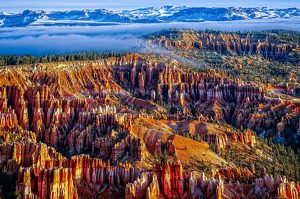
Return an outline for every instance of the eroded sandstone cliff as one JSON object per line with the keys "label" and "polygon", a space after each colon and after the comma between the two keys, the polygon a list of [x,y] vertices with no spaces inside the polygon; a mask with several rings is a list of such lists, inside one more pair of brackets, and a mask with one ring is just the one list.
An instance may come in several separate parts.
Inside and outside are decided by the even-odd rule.
{"label": "eroded sandstone cliff", "polygon": [[[286,126],[299,131],[299,120],[291,119],[290,115],[299,113],[300,102],[289,100],[278,100],[265,97],[264,89],[253,84],[221,77],[215,73],[206,73],[188,72],[181,70],[175,65],[159,62],[137,54],[127,56],[88,62],[72,62],[17,66],[9,68],[1,66],[0,81],[0,167],[1,172],[17,175],[16,188],[22,198],[175,198],[231,198],[279,197],[299,198],[299,184],[287,180],[279,176],[275,182],[269,174],[263,179],[257,178],[253,171],[239,168],[231,162],[225,160],[218,154],[210,150],[209,144],[213,143],[221,150],[226,150],[230,144],[252,149],[258,142],[252,129],[279,136]],[[214,168],[226,167],[210,173],[185,170],[182,165],[186,166],[193,158],[195,162],[214,163]],[[218,127],[211,122],[232,120],[234,125],[249,129],[241,131]],[[182,135],[189,132],[190,138]],[[157,160],[156,156],[164,158]]]}

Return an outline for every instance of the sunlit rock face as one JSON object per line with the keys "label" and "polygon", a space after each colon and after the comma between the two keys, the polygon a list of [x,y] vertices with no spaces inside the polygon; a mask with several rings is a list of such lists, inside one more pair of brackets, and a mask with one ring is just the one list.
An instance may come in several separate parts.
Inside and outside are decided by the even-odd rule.
{"label": "sunlit rock face", "polygon": [[[97,120],[97,124],[100,124],[104,114],[97,105],[114,103],[108,99],[107,90],[118,94],[126,103],[133,103],[136,108],[142,108],[149,110],[161,111],[159,107],[152,103],[147,103],[138,99],[133,99],[122,92],[124,89],[145,97],[155,102],[163,102],[184,107],[183,112],[189,113],[191,104],[195,104],[196,111],[202,110],[202,115],[217,120],[235,120],[237,125],[246,128],[253,128],[254,126],[260,130],[266,130],[274,127],[272,115],[276,112],[284,113],[290,111],[299,112],[299,103],[286,100],[282,101],[272,101],[265,97],[263,88],[257,87],[238,80],[232,80],[212,74],[198,73],[185,73],[174,66],[149,60],[138,55],[124,57],[95,62],[84,62],[80,68],[78,63],[65,63],[52,67],[50,63],[45,66],[37,66],[35,72],[22,75],[20,70],[15,70],[10,73],[2,73],[2,95],[5,100],[4,106],[10,106],[6,111],[6,117],[1,117],[1,126],[13,125],[17,122],[23,129],[32,130],[36,132],[45,132],[36,136],[52,146],[57,145],[64,145],[67,132],[90,125]],[[263,114],[248,113],[247,107],[257,106],[262,110]],[[48,73],[44,72],[45,68],[54,67]],[[63,70],[73,66],[70,71]],[[10,82],[12,77],[14,82]]]}
{"label": "sunlit rock face", "polygon": [[[222,151],[232,144],[250,149],[255,147],[258,141],[252,129],[262,129],[279,136],[286,126],[299,131],[299,122],[286,117],[286,113],[298,113],[300,105],[298,101],[286,100],[277,100],[266,97],[263,88],[237,80],[231,80],[214,73],[187,72],[175,66],[136,54],[123,57],[106,59],[98,61],[53,63],[0,68],[0,171],[15,176],[16,188],[21,198],[142,198],[255,198],[260,197],[299,198],[299,183],[291,182],[280,176],[275,179],[266,173],[264,178],[257,178],[251,169],[237,167],[209,149],[209,144],[213,143],[218,150]],[[219,167],[226,166],[226,168],[217,169],[208,174],[201,171],[188,171],[183,165],[195,157],[199,161],[207,162],[212,161]],[[234,131],[229,128],[216,133],[209,131],[213,121],[232,120],[235,125],[247,129],[243,131]],[[200,142],[175,134],[175,130],[189,131],[191,138],[200,137]],[[172,114],[167,114],[167,106],[180,107]],[[251,107],[257,107],[258,111],[254,113],[250,111]],[[196,117],[192,112],[200,113]]]}

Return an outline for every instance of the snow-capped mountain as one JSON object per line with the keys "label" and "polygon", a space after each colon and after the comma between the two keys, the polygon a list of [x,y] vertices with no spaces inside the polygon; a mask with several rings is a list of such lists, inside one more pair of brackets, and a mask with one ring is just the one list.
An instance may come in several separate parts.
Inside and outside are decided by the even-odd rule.
{"label": "snow-capped mountain", "polygon": [[3,25],[1,26],[25,26],[33,23],[40,18],[46,17],[45,16],[46,12],[41,10],[34,11],[30,10],[25,10],[21,13],[20,14],[16,14],[4,15],[2,19],[3,21]]}
{"label": "snow-capped mountain", "polygon": [[111,11],[104,9],[97,9],[91,10],[93,9],[88,9],[86,10],[81,10],[63,11],[59,11],[51,12],[46,16],[51,20],[83,20],[88,21],[107,22],[114,22],[127,23],[132,21],[128,18],[124,16],[118,14],[112,11]]}
{"label": "snow-capped mountain", "polygon": [[118,13],[131,19],[135,21],[142,22],[154,22],[165,21],[163,20],[170,16],[182,10],[189,8],[188,6],[164,6],[162,7],[153,7],[143,8],[132,10],[126,10],[118,12]]}
{"label": "snow-capped mountain", "polygon": [[127,10],[119,12],[122,15],[126,16],[132,20],[157,21],[167,22],[172,21],[223,21],[234,20],[272,18],[279,18],[296,16],[300,16],[300,9],[296,8],[280,9],[271,9],[263,7],[261,8],[236,8],[232,7],[228,8],[208,8],[204,7],[172,6],[166,6],[159,8],[152,8],[154,7],[131,10]]}
{"label": "snow-capped mountain", "polygon": [[92,25],[109,24],[132,23],[150,23],[171,22],[182,21],[180,22],[215,21],[246,20],[257,19],[282,18],[296,17],[300,17],[300,9],[296,8],[280,9],[272,9],[264,7],[260,8],[237,8],[233,7],[227,8],[212,8],[200,7],[178,6],[164,6],[159,8],[153,7],[136,9],[132,10],[114,11],[110,11],[105,9],[60,11],[27,10],[17,14],[8,14],[0,11],[0,27],[24,26],[33,25]]}
{"label": "snow-capped mountain", "polygon": [[[65,25],[78,24],[76,25],[85,24],[89,24],[103,22],[127,23],[132,21],[126,17],[105,9],[96,9],[94,10],[82,10],[60,11],[40,11],[26,10],[21,13],[17,14],[6,14],[0,15],[0,21],[2,15],[2,27],[20,26],[35,25]],[[0,26],[1,28],[1,21]]]}

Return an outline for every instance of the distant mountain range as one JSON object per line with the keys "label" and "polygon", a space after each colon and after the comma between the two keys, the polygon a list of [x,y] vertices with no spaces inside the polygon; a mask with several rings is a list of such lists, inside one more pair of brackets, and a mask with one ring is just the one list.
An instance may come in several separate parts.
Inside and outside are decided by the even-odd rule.
{"label": "distant mountain range", "polygon": [[234,7],[226,8],[213,8],[199,7],[177,6],[164,6],[159,8],[151,7],[132,10],[112,11],[104,9],[70,10],[72,11],[55,11],[33,10],[25,10],[21,13],[8,13],[0,12],[0,27],[14,27],[40,25],[103,25],[112,24],[135,23],[151,23],[174,22],[190,22],[213,21],[221,21],[242,20],[259,19],[282,18],[287,18],[300,16],[300,8],[274,9],[264,7],[258,8],[238,8]]}

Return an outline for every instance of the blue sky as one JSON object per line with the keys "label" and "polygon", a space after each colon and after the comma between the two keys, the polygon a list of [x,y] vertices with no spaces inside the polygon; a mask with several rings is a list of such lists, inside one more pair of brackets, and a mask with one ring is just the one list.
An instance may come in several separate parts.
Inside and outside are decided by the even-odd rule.
{"label": "blue sky", "polygon": [[0,11],[13,12],[18,12],[25,9],[33,9],[56,10],[74,9],[99,8],[105,8],[114,10],[129,9],[137,8],[154,6],[171,5],[187,5],[194,6],[217,7],[229,7],[233,6],[246,7],[263,7],[280,8],[295,7],[300,8],[300,0],[49,0],[0,0]]}

